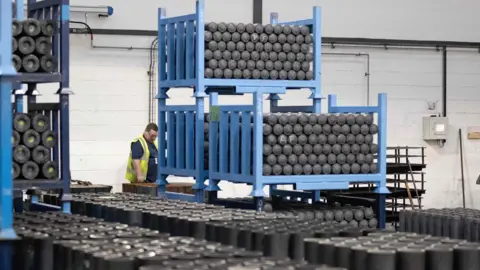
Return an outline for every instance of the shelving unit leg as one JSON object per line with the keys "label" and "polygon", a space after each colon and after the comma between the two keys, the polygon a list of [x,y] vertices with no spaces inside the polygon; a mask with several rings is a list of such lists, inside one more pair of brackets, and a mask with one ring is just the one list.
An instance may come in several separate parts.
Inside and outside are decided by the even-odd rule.
{"label": "shelving unit leg", "polygon": [[[69,129],[69,94],[60,93],[60,132],[61,142],[60,147],[61,155],[61,177],[63,181],[63,188],[61,197],[62,207],[62,211],[65,213],[70,213],[71,211],[70,206],[72,198],[70,191],[70,181],[71,177],[70,172],[70,152]],[[68,88],[61,88],[60,91],[68,90]]]}
{"label": "shelving unit leg", "polygon": [[386,207],[385,200],[386,194],[390,193],[386,185],[386,173],[387,145],[386,141],[387,127],[387,111],[386,107],[387,101],[387,94],[379,94],[378,98],[378,102],[380,110],[378,114],[378,124],[379,128],[378,139],[379,152],[378,155],[378,161],[379,173],[381,176],[380,182],[374,192],[378,194],[377,205],[377,213],[379,224],[379,226],[382,230],[386,225]]}
{"label": "shelving unit leg", "polygon": [[[15,97],[15,107],[16,112],[20,112],[20,113],[24,111],[24,101],[23,103],[24,92],[22,88],[22,84],[17,83],[13,83],[13,93]],[[15,0],[16,7],[16,11],[15,18],[18,20],[24,20],[24,1],[22,0]]]}
{"label": "shelving unit leg", "polygon": [[[166,185],[169,183],[166,179],[168,175],[164,174],[161,174],[161,168],[166,166],[166,161],[165,157],[166,153],[165,142],[167,140],[166,133],[166,114],[165,110],[166,104],[166,100],[168,97],[166,93],[169,90],[166,88],[159,88],[157,96],[157,110],[159,122],[158,129],[159,127],[158,145],[159,149],[158,150],[159,156],[158,160],[157,169],[158,173],[156,183],[158,185],[157,194],[158,197],[164,196],[166,192]],[[159,46],[165,46],[165,40],[159,39]],[[161,55],[158,56],[161,57]],[[161,61],[158,62],[161,63]]]}
{"label": "shelving unit leg", "polygon": [[[268,98],[266,99],[270,101],[270,111],[275,108],[278,107],[278,101],[281,100],[280,96],[277,94],[269,94]],[[278,13],[270,13],[270,24],[275,25],[273,24],[278,24]],[[277,190],[277,185],[270,185],[269,188],[269,195],[272,199],[273,198]]]}
{"label": "shelving unit leg", "polygon": [[263,179],[263,125],[263,92],[259,89],[253,93],[253,97],[254,115],[253,114],[254,128],[253,159],[253,169],[254,181],[252,187],[252,191],[250,195],[254,198],[255,208],[258,211],[263,211],[265,193],[263,189],[264,188]]}
{"label": "shelving unit leg", "polygon": [[[209,178],[208,186],[204,189],[207,193],[207,202],[210,203],[214,203],[218,198],[218,191],[222,191],[218,185],[220,181],[221,180]],[[209,102],[210,110],[208,111],[212,112],[214,106],[218,106],[218,94],[217,92],[213,92],[209,94]],[[213,143],[209,143],[209,166],[212,166],[214,164],[214,160],[218,157],[214,153],[214,147]],[[212,132],[209,132],[209,142],[213,142],[214,141]]]}
{"label": "shelving unit leg", "polygon": [[0,25],[1,29],[0,34],[0,125],[0,146],[1,150],[0,159],[0,218],[0,269],[5,270],[12,270],[12,241],[17,238],[13,225],[13,213],[12,170],[12,144],[11,140],[12,132],[12,105],[11,100],[12,80],[16,74],[11,62],[12,48],[12,5],[10,1],[0,1]]}
{"label": "shelving unit leg", "polygon": [[195,192],[195,202],[204,202],[204,193],[205,186],[204,182],[206,178],[205,176],[204,163],[204,131],[203,127],[204,123],[204,99],[206,96],[203,86],[200,85],[195,88],[196,110],[195,140],[195,165],[196,171],[195,184],[191,187]]}
{"label": "shelving unit leg", "polygon": [[70,156],[69,115],[69,97],[72,92],[70,88],[69,72],[70,64],[70,58],[69,43],[70,36],[69,31],[70,9],[70,4],[69,0],[61,0],[60,9],[60,42],[61,46],[60,55],[60,69],[62,78],[58,92],[60,105],[60,132],[61,142],[60,146],[61,156],[61,177],[63,181],[63,188],[61,197],[62,207],[62,211],[65,213],[70,213],[71,202],[72,198],[70,192],[70,182],[71,178],[70,171]]}

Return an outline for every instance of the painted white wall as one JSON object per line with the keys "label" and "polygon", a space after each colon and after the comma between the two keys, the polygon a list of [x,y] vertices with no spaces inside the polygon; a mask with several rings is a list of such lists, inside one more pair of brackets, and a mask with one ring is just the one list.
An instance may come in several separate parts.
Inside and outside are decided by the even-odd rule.
{"label": "painted white wall", "polygon": [[[479,190],[474,183],[480,170],[478,166],[480,143],[465,139],[466,127],[480,125],[480,96],[477,92],[480,81],[480,55],[475,51],[449,51],[448,62],[448,111],[450,119],[449,139],[443,148],[425,143],[422,139],[422,117],[440,112],[442,104],[438,103],[436,111],[428,111],[427,102],[441,101],[441,53],[431,49],[340,48],[334,49],[324,48],[325,53],[359,53],[370,54],[370,90],[367,94],[367,56],[323,55],[323,96],[332,93],[338,94],[340,104],[351,105],[376,104],[376,93],[383,92],[388,93],[388,145],[427,146],[427,193],[425,201],[426,206],[460,206],[461,200],[458,137],[458,128],[464,128],[464,138],[467,198],[467,206],[480,207],[480,200],[475,196]],[[71,165],[73,178],[111,185],[117,190],[121,190],[128,152],[129,141],[140,133],[148,120],[148,52],[140,50],[119,50],[91,49],[88,37],[81,35],[71,35],[71,86],[75,94],[71,98]],[[472,41],[479,40],[478,26],[480,21],[471,13],[479,8],[480,4],[472,0],[463,0],[461,5],[444,0],[440,1],[404,2],[400,3],[375,0],[361,1],[338,1],[302,0],[302,6],[292,6],[292,1],[278,0],[264,0],[264,21],[268,20],[268,13],[274,11],[279,12],[281,20],[299,19],[311,14],[311,5],[323,5],[323,28],[325,36]],[[115,15],[110,18],[87,18],[92,28],[143,29],[152,30],[156,28],[157,6],[166,6],[169,17],[194,12],[194,1],[161,1],[143,0],[143,5],[133,6],[125,1],[85,0],[71,3],[81,5],[112,5],[115,9]],[[252,22],[251,1],[207,0],[206,20],[242,22]],[[96,46],[122,46],[149,47],[153,37],[94,36]],[[243,196],[248,194],[250,188],[240,185],[234,186],[224,183],[222,196]],[[193,104],[190,91],[169,92],[171,104]],[[307,91],[289,93],[287,98],[281,104],[307,104]],[[40,86],[40,102],[56,99],[52,94],[55,89],[50,86]],[[249,102],[248,98],[221,97],[220,102],[235,104]],[[84,15],[72,14],[72,20],[85,20]]]}
{"label": "painted white wall", "polygon": [[[263,0],[263,21],[268,23],[270,12],[278,12],[282,21],[311,18],[313,6],[321,6],[323,10],[323,30],[325,36],[334,37],[358,37],[404,39],[475,41],[480,40],[480,34],[477,30],[480,25],[480,19],[477,15],[477,11],[480,7],[480,2],[473,0],[427,0],[417,1],[413,0],[397,1],[367,0],[360,1],[352,0],[333,1],[329,0],[302,0],[297,2],[289,0]],[[88,22],[95,28],[134,29],[157,30],[157,7],[166,7],[168,17],[193,13],[195,9],[195,0],[142,0],[140,4],[133,5],[132,2],[120,0],[71,0],[71,5],[108,5],[114,7],[114,16],[106,19],[89,17]],[[240,22],[252,22],[252,0],[205,0],[206,10],[205,20],[210,20]],[[73,14],[71,19],[84,20],[83,14]]]}

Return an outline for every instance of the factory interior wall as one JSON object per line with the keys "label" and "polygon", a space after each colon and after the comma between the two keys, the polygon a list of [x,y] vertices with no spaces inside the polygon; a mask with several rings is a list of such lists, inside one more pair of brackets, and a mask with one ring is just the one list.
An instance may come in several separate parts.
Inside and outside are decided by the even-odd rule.
{"label": "factory interior wall", "polygon": [[[388,94],[388,146],[427,146],[426,193],[424,202],[427,207],[452,207],[461,205],[460,163],[458,137],[458,129],[462,127],[464,136],[465,172],[467,207],[480,207],[480,200],[474,196],[480,190],[474,184],[480,169],[477,165],[480,161],[480,143],[465,138],[466,126],[480,126],[480,96],[476,91],[480,83],[480,56],[476,50],[448,50],[448,114],[450,122],[448,139],[444,147],[426,143],[422,138],[422,117],[440,113],[442,106],[442,53],[432,49],[409,49],[354,47],[346,48],[338,46],[334,49],[325,47],[322,65],[323,95],[336,93],[340,104],[355,105],[376,104],[377,93],[384,92]],[[115,186],[113,191],[120,191],[124,176],[130,141],[141,133],[149,118],[149,78],[147,74],[149,63],[149,50],[95,49],[90,47],[90,38],[85,35],[71,35],[71,87],[75,94],[71,98],[71,162],[72,178]],[[446,1],[425,1],[408,4],[376,0],[362,1],[328,1],[302,0],[302,5],[292,8],[291,1],[279,0],[264,0],[264,21],[268,21],[269,12],[279,12],[281,20],[301,19],[309,16],[313,5],[323,5],[323,28],[324,36],[472,41],[480,39],[476,24],[480,24],[473,16],[473,10],[478,10],[480,3],[464,0],[460,6]],[[92,28],[155,30],[157,25],[157,6],[166,6],[168,17],[194,12],[194,1],[160,1],[146,0],[133,8],[129,1],[98,0],[72,1],[72,5],[112,5],[115,10],[114,16],[107,18],[86,18]],[[206,21],[252,22],[252,3],[248,1],[206,0]],[[94,36],[95,46],[118,46],[149,47],[154,37]],[[221,197],[247,196],[250,190],[249,186],[221,183]],[[193,104],[190,90],[176,90],[169,93],[171,104]],[[308,104],[308,90],[289,93],[280,104]],[[39,102],[56,100],[52,86],[39,86]],[[250,97],[221,97],[220,102],[224,104],[248,104]],[[72,14],[72,20],[85,21],[83,14]],[[427,102],[437,102],[435,110],[428,110]],[[170,181],[184,181],[184,179],[172,177]],[[450,11],[460,9],[455,17]],[[361,52],[360,56],[344,55]],[[326,112],[326,100],[321,109]]]}

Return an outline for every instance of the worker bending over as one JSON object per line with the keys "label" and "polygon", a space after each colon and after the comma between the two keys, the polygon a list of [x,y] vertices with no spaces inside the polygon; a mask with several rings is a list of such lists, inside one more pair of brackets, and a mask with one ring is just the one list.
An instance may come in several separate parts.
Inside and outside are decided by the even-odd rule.
{"label": "worker bending over", "polygon": [[147,182],[151,183],[155,182],[157,177],[158,151],[157,139],[158,133],[158,126],[154,123],[148,123],[143,134],[131,142],[131,149],[127,167],[126,178],[130,183],[134,183]]}

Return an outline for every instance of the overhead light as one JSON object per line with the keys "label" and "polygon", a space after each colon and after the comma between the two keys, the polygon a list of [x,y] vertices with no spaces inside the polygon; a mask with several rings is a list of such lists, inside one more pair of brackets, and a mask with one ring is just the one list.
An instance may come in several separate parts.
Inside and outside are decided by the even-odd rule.
{"label": "overhead light", "polygon": [[70,6],[70,12],[86,13],[91,14],[98,14],[98,16],[103,17],[108,17],[112,15],[113,15],[113,7],[109,6]]}
{"label": "overhead light", "polygon": [[[112,15],[113,15],[114,10],[112,6],[87,6],[83,5],[81,6],[71,5],[70,8],[70,12],[75,13],[76,13],[96,14],[100,17],[108,17]],[[25,10],[27,10],[27,5],[25,5]]]}

